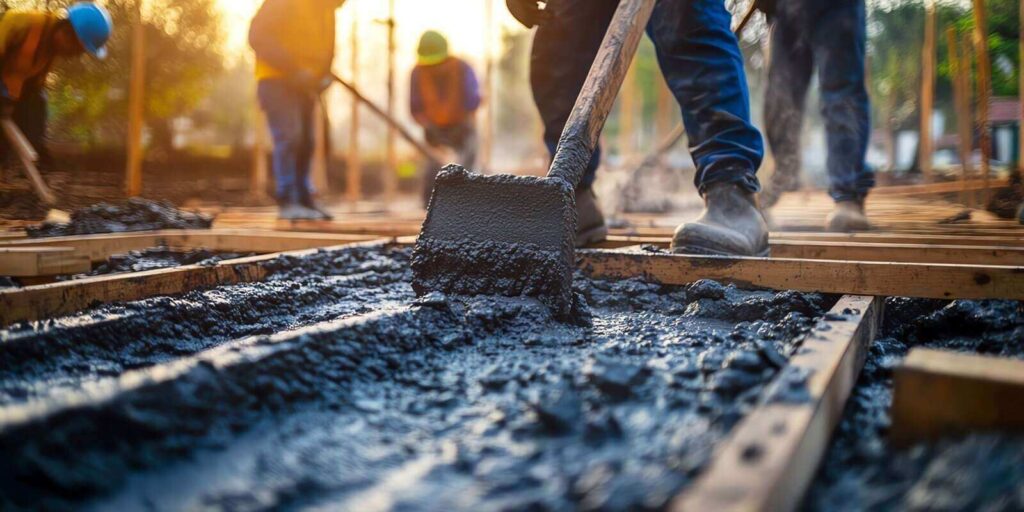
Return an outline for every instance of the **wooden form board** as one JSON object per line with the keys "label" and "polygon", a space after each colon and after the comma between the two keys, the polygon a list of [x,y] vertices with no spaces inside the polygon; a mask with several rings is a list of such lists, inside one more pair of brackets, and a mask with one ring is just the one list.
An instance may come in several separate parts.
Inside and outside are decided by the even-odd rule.
{"label": "wooden form board", "polygon": [[0,247],[0,276],[24,277],[47,276],[65,274],[74,274],[87,272],[92,268],[89,259],[81,255],[77,255],[73,248],[59,247],[18,247],[14,248]]}
{"label": "wooden form board", "polygon": [[[829,445],[831,433],[840,420],[846,403],[865,361],[867,350],[877,331],[884,303],[882,299],[865,296],[844,296],[831,310],[834,320],[821,323],[808,335],[802,346],[770,385],[763,401],[738,424],[728,438],[717,449],[710,465],[686,491],[673,502],[672,509],[678,511],[787,511],[796,509],[815,474],[818,466]],[[793,398],[781,398],[771,390],[776,386],[788,386],[793,375],[802,375],[804,392]]]}
{"label": "wooden form board", "polygon": [[[114,274],[8,290],[0,290],[0,327],[16,322],[37,320],[73,312],[104,303],[130,301],[153,296],[178,294],[193,290],[221,285],[260,281],[267,276],[263,263],[284,255],[301,256],[314,253],[320,249],[309,249],[222,261],[213,265],[192,265],[126,274]],[[374,242],[361,242],[325,248],[329,250],[349,247],[387,243],[391,239],[382,239]]]}
{"label": "wooden form board", "polygon": [[126,253],[130,251],[162,246],[183,250],[203,248],[215,251],[268,253],[307,249],[377,239],[378,235],[367,235],[241,230],[163,230],[142,232],[41,238],[28,238],[0,241],[0,248],[51,246],[73,248],[76,254],[85,256],[94,262],[101,262],[113,255]]}
{"label": "wooden form board", "polygon": [[1024,300],[1024,267],[1009,266],[958,265],[767,258],[744,258],[632,253],[581,249],[577,254],[578,265],[586,272],[596,277],[621,278],[640,276],[666,284],[686,284],[701,279],[714,279],[743,286],[811,292],[886,296],[901,296],[942,299],[1001,299]]}
{"label": "wooden form board", "polygon": [[901,445],[969,431],[998,429],[1024,431],[1024,361],[996,357],[914,348],[894,373],[894,395],[891,409],[892,425],[890,436],[894,444]]}
{"label": "wooden form board", "polygon": [[[1000,246],[989,246],[909,244],[858,242],[832,242],[777,240],[771,240],[770,244],[772,258],[821,259],[832,260],[962,264],[993,265],[1006,265],[1019,266],[1024,265],[1024,247]],[[664,249],[670,247],[670,239],[659,237],[610,237],[605,241],[596,245],[595,248],[619,248],[638,245],[651,245]]]}

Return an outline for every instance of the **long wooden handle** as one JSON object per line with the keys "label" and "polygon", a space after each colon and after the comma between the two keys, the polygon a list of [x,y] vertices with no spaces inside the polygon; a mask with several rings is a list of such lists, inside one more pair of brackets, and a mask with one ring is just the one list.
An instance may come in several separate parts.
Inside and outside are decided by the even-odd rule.
{"label": "long wooden handle", "polygon": [[655,0],[622,0],[617,8],[601,46],[560,138],[548,175],[550,177],[563,179],[574,188],[579,182],[591,158],[601,132],[654,8]]}
{"label": "long wooden handle", "polygon": [[56,205],[56,198],[46,184],[35,165],[38,158],[38,154],[18,126],[9,118],[3,118],[0,123],[6,138],[18,155],[34,189],[46,205]]}
{"label": "long wooden handle", "polygon": [[335,74],[331,74],[333,80],[337,82],[348,90],[358,101],[362,103],[398,132],[402,138],[403,138],[413,146],[425,157],[439,165],[444,162],[444,158],[416,138],[406,130],[403,126],[370,100],[364,96],[354,86]]}

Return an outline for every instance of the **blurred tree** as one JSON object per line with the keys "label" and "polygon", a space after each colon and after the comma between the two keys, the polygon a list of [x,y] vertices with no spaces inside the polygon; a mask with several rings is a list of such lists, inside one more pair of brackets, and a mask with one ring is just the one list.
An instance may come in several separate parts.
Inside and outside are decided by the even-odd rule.
{"label": "blurred tree", "polygon": [[[169,152],[172,147],[170,123],[174,118],[190,112],[208,93],[224,69],[222,21],[215,0],[145,0],[143,12],[146,37],[146,121],[151,133],[151,147],[159,152]],[[136,0],[108,0],[105,4],[114,19],[115,29],[109,44],[109,55],[103,62],[85,57],[59,63],[50,77],[51,132],[90,145],[123,141],[127,122],[128,86],[130,74],[131,28]],[[7,0],[10,8],[62,8],[73,2],[69,0],[37,1],[33,0]]]}

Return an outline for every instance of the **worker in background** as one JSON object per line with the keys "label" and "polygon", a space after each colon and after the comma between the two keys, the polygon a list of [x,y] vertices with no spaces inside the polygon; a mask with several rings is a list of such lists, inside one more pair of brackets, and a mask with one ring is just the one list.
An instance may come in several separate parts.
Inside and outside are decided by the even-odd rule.
{"label": "worker in background", "polygon": [[[411,74],[410,93],[410,105],[413,118],[424,130],[425,140],[430,146],[450,148],[458,154],[456,163],[468,168],[474,168],[478,146],[475,114],[481,103],[481,99],[477,77],[472,69],[465,61],[450,55],[446,38],[438,32],[431,30],[422,35],[418,48],[418,61]],[[424,181],[424,203],[428,203],[438,169],[431,165]]]}
{"label": "worker in background", "polygon": [[768,17],[771,31],[769,68],[764,111],[767,138],[776,162],[776,169],[760,200],[766,209],[774,204],[782,192],[796,190],[799,183],[802,123],[808,87],[813,71],[818,70],[821,112],[824,119],[827,145],[827,168],[830,184],[829,193],[835,202],[835,207],[825,220],[826,229],[839,232],[866,230],[871,227],[865,213],[865,200],[875,181],[873,170],[865,162],[870,133],[870,105],[865,83],[865,53],[866,29],[864,0],[836,0],[825,2],[810,0],[794,0],[790,1],[760,0],[759,7]]}
{"label": "worker in background", "polygon": [[[681,109],[692,155],[697,167],[695,183],[707,206],[699,218],[676,229],[671,246],[675,252],[754,256],[768,253],[768,230],[754,196],[761,188],[755,175],[764,154],[761,135],[750,121],[749,95],[737,39],[730,30],[731,16],[721,0],[659,0],[646,30],[655,45],[659,65]],[[534,98],[544,123],[544,141],[552,154],[617,7],[619,0],[506,0],[512,16],[528,27],[539,26],[533,41],[530,78]],[[578,220],[577,245],[583,245],[604,239],[608,231],[592,188],[601,153],[598,147],[575,194]]]}
{"label": "worker in background", "polygon": [[331,71],[335,48],[335,12],[345,0],[265,0],[252,21],[249,34],[249,42],[256,55],[257,92],[260,105],[266,114],[273,141],[273,167],[280,218],[288,220],[330,220],[330,215],[314,201],[314,190],[310,172],[314,150],[314,109],[322,107],[320,100],[322,94],[332,83]]}
{"label": "worker in background", "polygon": [[[102,60],[106,55],[106,45],[113,28],[111,17],[105,8],[90,2],[81,2],[73,5],[61,14],[30,10],[7,10],[0,16],[0,102],[2,106],[0,114],[13,120],[44,160],[47,154],[45,142],[48,111],[45,87],[47,75],[57,58],[74,58],[86,52]],[[0,146],[5,154],[7,146],[5,140]]]}

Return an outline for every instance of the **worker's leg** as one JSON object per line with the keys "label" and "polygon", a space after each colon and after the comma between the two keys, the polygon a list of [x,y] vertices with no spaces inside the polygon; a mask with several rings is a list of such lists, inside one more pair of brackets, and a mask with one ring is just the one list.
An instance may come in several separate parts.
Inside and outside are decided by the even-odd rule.
{"label": "worker's leg", "polygon": [[[300,176],[305,144],[304,121],[310,115],[303,113],[307,104],[302,93],[295,91],[282,80],[261,80],[258,85],[258,97],[262,108],[266,114],[274,145],[273,152],[273,169],[275,178],[276,196],[280,209],[280,218],[291,219],[307,219],[319,217],[316,213],[300,204],[301,197],[299,179],[305,180],[308,174],[308,169]],[[308,168],[308,157],[306,157],[306,164]]]}
{"label": "worker's leg", "polygon": [[788,2],[780,5],[772,19],[768,79],[764,105],[764,113],[766,137],[775,161],[775,170],[760,197],[762,208],[768,208],[776,203],[782,192],[797,190],[800,181],[802,124],[808,87],[813,69],[811,41],[804,27],[808,15],[802,7],[805,2]]}
{"label": "worker's leg", "polygon": [[767,250],[767,228],[757,207],[754,195],[761,188],[755,174],[763,155],[763,145],[760,133],[750,122],[749,94],[737,41],[730,29],[731,16],[720,0],[662,0],[657,4],[647,31],[654,41],[660,66],[681,108],[693,158],[697,166],[696,186],[705,199],[707,207],[703,215],[694,222],[681,225],[673,239],[673,248],[680,252],[751,255],[764,254]]}
{"label": "worker's leg", "polygon": [[874,174],[865,161],[870,132],[869,101],[865,83],[865,8],[863,0],[835,0],[818,15],[813,31],[815,59],[819,64],[819,79],[821,90],[821,110],[825,123],[828,153],[827,165],[830,181],[830,194],[837,204],[837,209],[826,223],[830,229],[845,231],[865,229],[869,227],[863,213],[863,202],[874,183]]}
{"label": "worker's leg", "polygon": [[[619,0],[550,0],[547,5],[556,15],[537,29],[531,53],[530,80],[534,99],[544,124],[544,141],[549,151],[553,155],[562,131],[583,85],[617,6]],[[601,149],[599,145],[579,185],[580,189],[590,188],[595,178],[595,172],[600,162]]]}
{"label": "worker's leg", "polygon": [[46,139],[48,115],[48,103],[45,90],[27,91],[20,101],[16,103],[11,117],[19,127],[30,143],[39,155],[39,167],[45,169],[52,166],[52,160],[46,144]]}
{"label": "worker's leg", "polygon": [[459,125],[454,129],[453,140],[453,149],[457,152],[460,164],[468,168],[475,168],[479,144],[478,132],[474,121],[471,119]]}
{"label": "worker's leg", "polygon": [[315,134],[314,109],[319,107],[314,98],[306,94],[301,94],[299,99],[300,125],[299,140],[297,148],[297,172],[296,179],[298,198],[301,203],[307,205],[311,204],[315,189],[313,184],[311,171],[315,149]]}

